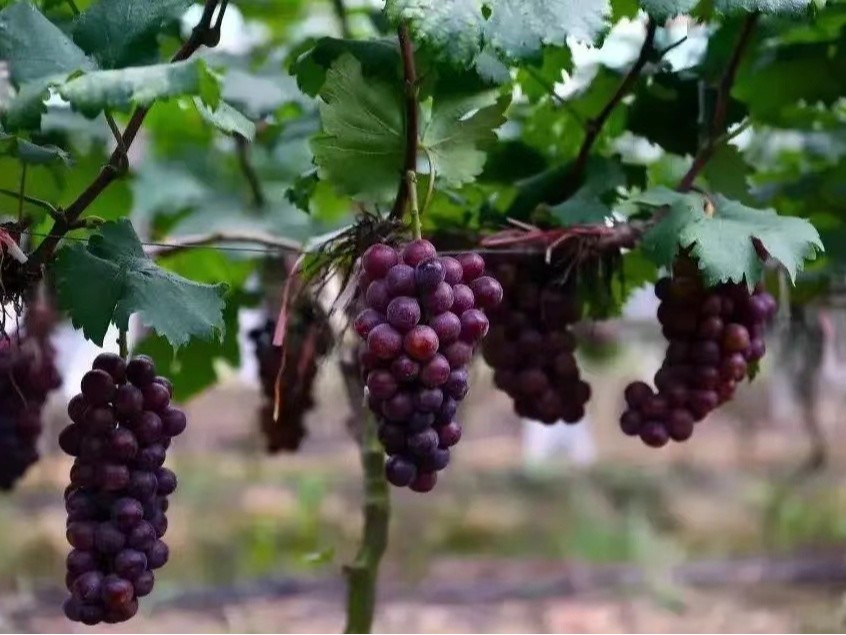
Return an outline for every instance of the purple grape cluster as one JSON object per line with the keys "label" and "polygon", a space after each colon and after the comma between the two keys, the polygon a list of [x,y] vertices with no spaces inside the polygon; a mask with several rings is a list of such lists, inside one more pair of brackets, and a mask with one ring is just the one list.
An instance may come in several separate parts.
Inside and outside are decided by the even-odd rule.
{"label": "purple grape cluster", "polygon": [[449,464],[450,450],[461,438],[461,426],[454,420],[458,405],[468,392],[468,369],[475,347],[488,332],[489,323],[484,311],[495,308],[502,301],[503,289],[494,278],[484,275],[485,261],[476,253],[461,254],[458,258],[438,257],[435,247],[428,240],[416,239],[398,250],[384,244],[372,245],[363,256],[359,287],[364,296],[366,307],[354,320],[354,329],[364,341],[359,350],[359,362],[366,385],[370,409],[380,418],[379,437],[389,457],[386,463],[386,477],[392,485],[428,493],[437,483],[437,473]]}
{"label": "purple grape cluster", "polygon": [[278,420],[274,420],[274,402],[277,378],[282,362],[282,349],[273,345],[275,322],[268,319],[264,325],[251,331],[249,335],[254,344],[262,389],[265,399],[260,411],[260,423],[267,450],[271,454],[282,451],[295,452],[306,435],[305,420],[306,414],[314,407],[313,386],[318,372],[320,360],[326,355],[331,347],[331,333],[325,315],[310,301],[296,306],[289,317],[285,348],[285,365],[281,380],[280,412]]}
{"label": "purple grape cluster", "polygon": [[668,343],[664,363],[654,377],[657,392],[644,382],[634,382],[625,388],[625,399],[628,407],[619,420],[624,434],[640,437],[647,446],[662,447],[670,441],[683,442],[691,437],[695,424],[705,418],[713,410],[733,397],[737,386],[749,373],[749,366],[759,361],[765,353],[764,332],[766,325],[775,315],[777,304],[772,295],[759,288],[751,294],[745,284],[725,283],[708,288],[703,285],[694,262],[686,259],[676,263],[673,277],[664,277],[656,283],[655,292],[661,302],[657,315]]}
{"label": "purple grape cluster", "polygon": [[65,493],[68,541],[73,548],[67,558],[66,586],[72,595],[64,603],[64,614],[71,620],[90,625],[102,622],[115,623],[129,620],[138,611],[138,599],[150,593],[154,583],[153,571],[168,562],[169,550],[162,538],[167,529],[168,496],[177,488],[175,473],[163,466],[172,437],[182,433],[186,426],[185,413],[170,405],[172,386],[166,378],[157,376],[153,360],[141,354],[128,362],[118,355],[102,352],[93,362],[92,369],[82,377],[81,390],[68,404],[68,413],[72,421],[59,436],[60,447],[75,459],[70,474],[71,482]]}
{"label": "purple grape cluster", "polygon": [[582,306],[573,285],[557,281],[542,259],[500,256],[492,270],[505,289],[505,301],[496,309],[489,312],[491,330],[482,347],[483,357],[493,370],[495,385],[512,398],[515,412],[522,417],[550,424],[562,421],[572,424],[584,419],[586,405],[591,395],[590,385],[582,380],[575,355],[576,341],[570,327],[582,317]]}
{"label": "purple grape cluster", "polygon": [[38,458],[37,441],[42,429],[41,412],[50,392],[61,386],[61,379],[55,364],[55,350],[49,339],[55,320],[52,310],[41,303],[32,303],[24,318],[24,330],[0,342],[0,490],[9,491]]}

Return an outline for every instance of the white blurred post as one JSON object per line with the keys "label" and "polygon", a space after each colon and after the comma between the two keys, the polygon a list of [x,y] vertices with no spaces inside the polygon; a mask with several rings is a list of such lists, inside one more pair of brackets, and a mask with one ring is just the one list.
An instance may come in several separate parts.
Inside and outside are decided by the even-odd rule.
{"label": "white blurred post", "polygon": [[590,416],[586,415],[581,421],[575,424],[566,424],[562,420],[550,425],[528,419],[521,419],[523,456],[523,463],[526,468],[550,467],[557,468],[567,464],[583,467],[590,465],[596,460],[596,447],[591,432]]}

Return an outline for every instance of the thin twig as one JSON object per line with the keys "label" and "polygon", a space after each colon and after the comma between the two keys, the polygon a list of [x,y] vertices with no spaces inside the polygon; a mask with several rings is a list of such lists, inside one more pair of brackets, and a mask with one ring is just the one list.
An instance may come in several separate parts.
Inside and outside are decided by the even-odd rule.
{"label": "thin twig", "polygon": [[129,354],[128,345],[127,330],[123,328],[119,329],[118,338],[119,353],[124,359],[128,358]]}
{"label": "thin twig", "polygon": [[344,569],[347,579],[347,614],[346,633],[370,633],[375,609],[378,568],[388,542],[390,507],[389,492],[384,473],[384,452],[377,438],[375,417],[368,414],[365,418],[361,449],[361,461],[364,474],[364,524],[361,544],[354,561]]}
{"label": "thin twig", "polygon": [[745,20],[737,40],[728,65],[720,81],[714,112],[706,140],[693,160],[691,167],[681,180],[677,189],[681,191],[689,191],[694,182],[720,145],[720,140],[725,131],[731,91],[744,53],[749,43],[758,19],[758,13],[752,13]]}
{"label": "thin twig", "polygon": [[342,38],[347,39],[351,39],[352,35],[350,26],[348,13],[345,5],[344,0],[332,0],[333,7],[339,26]]}
{"label": "thin twig", "polygon": [[[66,209],[62,218],[55,219],[53,227],[48,231],[49,236],[39,244],[32,254],[29,262],[32,267],[38,269],[51,259],[60,241],[69,230],[73,228],[81,215],[112,182],[120,175],[121,158],[133,143],[149,110],[149,106],[136,108],[121,137],[124,151],[117,148],[92,182]],[[188,58],[202,46],[214,47],[220,40],[220,26],[228,0],[206,0],[202,16],[189,37],[172,58],[171,62],[183,61]],[[219,1],[221,2],[217,21],[212,26],[212,20]]]}
{"label": "thin twig", "polygon": [[524,70],[540,85],[547,91],[549,95],[555,102],[557,106],[567,111],[567,113],[575,119],[582,128],[586,128],[587,124],[584,118],[572,105],[568,100],[561,97],[556,91],[554,83],[547,81],[537,70],[530,66],[526,66]]}
{"label": "thin twig", "polygon": [[147,255],[158,256],[170,255],[187,249],[213,245],[220,243],[250,243],[264,246],[278,250],[285,250],[297,253],[302,251],[302,246],[299,242],[286,238],[258,232],[240,231],[220,231],[207,234],[194,235],[179,237],[169,241],[152,245],[146,250]]}
{"label": "thin twig", "polygon": [[404,213],[407,206],[410,194],[406,177],[407,171],[416,171],[418,147],[418,119],[417,76],[413,45],[407,24],[403,23],[398,28],[398,37],[403,65],[404,79],[405,127],[405,151],[403,168],[400,175],[397,195],[390,216],[394,219],[400,219]]}
{"label": "thin twig", "polygon": [[239,166],[247,182],[251,192],[253,206],[257,208],[263,207],[266,201],[260,181],[249,156],[249,144],[246,138],[235,133],[234,137],[236,146],[236,150]]}
{"label": "thin twig", "polygon": [[117,169],[122,173],[125,173],[128,168],[128,154],[126,146],[123,141],[123,137],[112,115],[108,109],[104,109],[104,117],[106,120],[108,126],[114,137],[116,143],[116,147],[120,152],[122,156],[119,160],[120,164]]}
{"label": "thin twig", "polygon": [[80,11],[76,4],[74,0],[65,0],[74,15],[74,16],[78,16],[80,13]]}
{"label": "thin twig", "polygon": [[45,200],[10,190],[2,188],[0,188],[0,195],[4,195],[16,199],[21,199],[26,202],[44,209],[53,215],[54,214],[58,214],[59,212],[55,206]]}
{"label": "thin twig", "polygon": [[624,78],[611,98],[599,114],[586,123],[586,134],[569,176],[573,177],[576,182],[580,180],[587,165],[591,150],[598,138],[604,126],[614,110],[629,93],[646,64],[653,49],[657,23],[650,18],[646,26],[646,35],[638,57]]}
{"label": "thin twig", "polygon": [[677,41],[658,51],[658,55],[659,59],[664,57],[670,52],[681,45],[688,40],[688,34],[677,40]]}

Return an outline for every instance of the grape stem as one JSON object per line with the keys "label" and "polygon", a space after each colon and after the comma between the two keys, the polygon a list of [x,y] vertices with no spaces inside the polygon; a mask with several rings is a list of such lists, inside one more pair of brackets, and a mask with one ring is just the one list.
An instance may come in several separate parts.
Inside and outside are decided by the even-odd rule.
{"label": "grape stem", "polygon": [[250,158],[249,145],[248,140],[239,134],[235,134],[234,139],[236,147],[236,152],[239,165],[251,192],[253,207],[258,209],[264,207],[266,200],[260,181]]}
{"label": "grape stem", "polygon": [[406,173],[407,188],[409,192],[410,204],[410,211],[412,219],[412,225],[413,237],[416,239],[422,239],[422,232],[418,201],[416,171],[410,170]]}
{"label": "grape stem", "polygon": [[119,329],[118,339],[119,353],[124,359],[128,358],[129,354],[128,346],[127,333],[127,329]]}
{"label": "grape stem", "polygon": [[411,194],[406,176],[409,171],[416,171],[417,163],[419,125],[417,75],[413,46],[407,24],[401,23],[397,30],[403,67],[404,82],[405,126],[405,147],[404,162],[397,194],[390,215],[392,219],[401,219],[407,206]]}
{"label": "grape stem", "polygon": [[[121,141],[112,153],[108,161],[89,185],[64,211],[60,217],[55,218],[48,235],[32,253],[29,262],[33,269],[40,273],[41,266],[51,260],[59,243],[68,232],[78,226],[77,220],[85,211],[112,182],[125,173],[122,169],[126,153],[136,138],[146,116],[149,110],[149,106],[136,108],[121,136]],[[205,0],[203,14],[189,37],[173,56],[171,62],[185,61],[202,46],[213,47],[219,43],[221,23],[229,0]],[[215,20],[215,12],[219,7],[217,15]]]}
{"label": "grape stem", "polygon": [[347,580],[347,616],[346,633],[371,633],[375,607],[379,563],[387,547],[389,528],[390,502],[388,486],[384,474],[384,454],[377,437],[376,422],[374,416],[365,414],[360,454],[364,477],[364,501],[363,505],[364,525],[361,543],[354,561],[344,569]]}

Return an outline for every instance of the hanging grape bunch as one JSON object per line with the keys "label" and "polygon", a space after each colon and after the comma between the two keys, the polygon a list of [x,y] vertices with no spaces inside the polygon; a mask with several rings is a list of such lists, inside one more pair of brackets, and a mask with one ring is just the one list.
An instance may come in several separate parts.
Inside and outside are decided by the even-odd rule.
{"label": "hanging grape bunch", "polygon": [[38,458],[37,441],[42,429],[41,413],[49,393],[61,386],[61,379],[55,364],[55,350],[50,341],[50,335],[56,320],[55,312],[47,303],[37,300],[30,304],[24,317],[22,330],[0,341],[0,490],[6,491],[11,490],[17,481]]}
{"label": "hanging grape bunch", "polygon": [[484,275],[484,259],[476,253],[463,254],[457,258],[437,256],[436,248],[427,240],[417,239],[398,250],[382,243],[370,247],[362,257],[362,272],[359,281],[367,307],[354,319],[354,328],[364,342],[360,350],[360,364],[365,377],[370,408],[379,418],[379,437],[389,457],[385,474],[391,484],[421,492],[431,491],[437,481],[437,472],[446,468],[450,458],[450,450],[460,439],[462,427],[454,420],[458,405],[468,392],[468,367],[475,347],[487,334],[489,323],[484,311],[495,308],[502,300],[502,287],[494,278]]}
{"label": "hanging grape bunch", "polygon": [[644,382],[635,382],[626,387],[625,398],[628,408],[621,416],[620,424],[624,434],[640,437],[645,444],[660,448],[670,440],[681,442],[691,438],[695,425],[721,404],[732,398],[739,383],[749,375],[750,365],[758,362],[765,354],[764,329],[775,314],[777,306],[773,296],[759,288],[751,294],[744,283],[722,283],[710,288],[704,287],[695,263],[687,259],[679,259],[674,267],[674,276],[660,279],[655,286],[655,293],[659,300],[658,319],[669,343],[663,364],[654,377],[657,392]]}
{"label": "hanging grape bunch", "polygon": [[589,384],[582,380],[575,356],[576,341],[570,327],[581,318],[582,307],[573,282],[556,281],[553,273],[540,256],[524,256],[512,257],[501,255],[494,268],[494,275],[503,285],[505,291],[503,304],[489,312],[491,331],[482,348],[483,357],[494,371],[494,384],[512,398],[515,411],[519,416],[549,424],[558,422],[575,423],[583,418],[591,392]]}
{"label": "hanging grape bunch", "polygon": [[314,406],[313,389],[320,361],[328,352],[331,346],[331,333],[325,315],[312,300],[295,304],[290,314],[284,349],[285,365],[280,382],[280,408],[278,420],[274,420],[275,387],[283,357],[282,348],[273,346],[275,322],[268,319],[263,326],[249,332],[254,344],[265,402],[261,405],[260,423],[268,452],[296,451],[306,434],[304,422],[305,416]]}
{"label": "hanging grape bunch", "polygon": [[172,386],[166,378],[156,376],[153,360],[145,356],[137,356],[127,363],[118,355],[102,352],[82,379],[81,390],[67,405],[72,422],[59,436],[60,447],[68,454],[75,457],[65,498],[67,513],[67,538],[73,549],[68,555],[66,583],[72,596],[65,601],[64,612],[69,619],[91,625],[101,622],[114,623],[130,619],[137,611],[139,598],[151,593],[154,582],[153,571],[166,563],[169,556],[168,546],[161,540],[167,529],[168,496],[176,489],[176,475],[163,465],[171,439],[185,430],[186,418],[182,411],[170,405]]}

